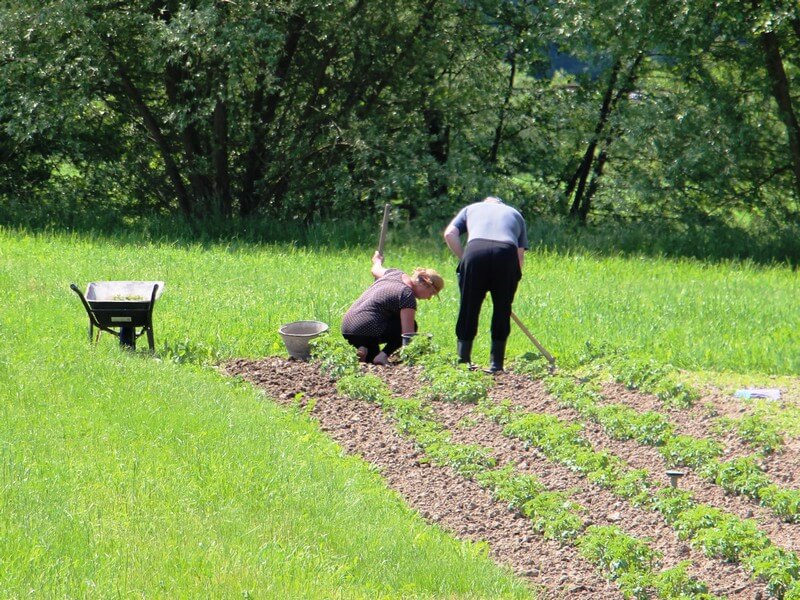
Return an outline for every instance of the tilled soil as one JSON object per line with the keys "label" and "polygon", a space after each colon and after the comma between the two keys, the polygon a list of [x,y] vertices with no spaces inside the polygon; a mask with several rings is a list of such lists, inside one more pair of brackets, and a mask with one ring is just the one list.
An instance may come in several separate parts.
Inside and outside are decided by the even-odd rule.
{"label": "tilled soil", "polygon": [[[494,560],[507,565],[532,583],[542,598],[621,599],[617,586],[605,580],[573,547],[544,539],[533,531],[525,516],[493,498],[489,492],[447,467],[430,466],[414,443],[400,436],[391,420],[374,404],[356,401],[337,394],[334,383],[314,364],[272,357],[259,360],[236,359],[222,366],[224,372],[252,382],[278,403],[295,405],[313,399],[311,414],[325,431],[350,454],[358,455],[378,468],[389,486],[399,492],[421,516],[463,539],[488,542]],[[500,427],[483,417],[472,405],[433,402],[437,417],[452,433],[454,442],[479,444],[490,449],[500,465],[513,464],[518,472],[534,474],[549,490],[570,492],[570,499],[584,507],[586,524],[617,525],[629,534],[646,540],[663,555],[662,564],[666,568],[688,559],[692,564],[691,573],[709,585],[711,593],[737,600],[767,598],[764,585],[753,580],[741,566],[707,558],[679,538],[657,513],[634,507],[518,441],[503,435]],[[725,494],[720,488],[688,472],[679,485],[692,491],[697,501],[716,506],[743,518],[753,518],[776,545],[800,552],[800,525],[786,524],[753,501]],[[681,434],[710,437],[708,413],[716,402],[722,415],[737,410],[725,397],[704,398],[688,411],[665,411],[653,397],[610,384],[603,389],[607,401],[628,404],[640,410],[657,410],[668,415]],[[507,400],[529,412],[545,412],[570,421],[582,421],[574,411],[560,407],[539,382],[510,372],[496,376],[489,396],[495,400]],[[599,426],[587,422],[583,434],[597,450],[604,449],[624,459],[631,467],[647,469],[653,479],[669,483],[664,473],[668,467],[655,449],[631,442],[619,442],[608,437]],[[388,368],[362,364],[362,368],[383,378],[394,394],[410,397],[419,389],[418,369],[392,363]],[[798,474],[796,449],[790,446],[789,451],[769,457],[768,471],[782,487],[795,487]],[[726,458],[752,453],[731,436],[724,437],[716,436],[726,444]]]}

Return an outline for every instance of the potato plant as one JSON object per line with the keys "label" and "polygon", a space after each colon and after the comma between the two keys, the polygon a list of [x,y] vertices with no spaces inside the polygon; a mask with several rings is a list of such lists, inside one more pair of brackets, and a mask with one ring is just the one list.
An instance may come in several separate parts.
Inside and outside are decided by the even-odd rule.
{"label": "potato plant", "polygon": [[[394,419],[401,434],[412,439],[425,454],[425,460],[437,465],[447,465],[462,475],[471,478],[529,519],[534,530],[546,538],[577,545],[588,559],[595,564],[612,580],[616,580],[623,594],[629,598],[646,598],[653,590],[659,598],[676,598],[675,590],[680,590],[680,597],[707,600],[714,598],[706,593],[706,585],[687,576],[684,566],[659,572],[654,571],[657,555],[644,541],[619,533],[609,540],[597,527],[586,530],[582,515],[584,508],[569,499],[568,493],[549,491],[532,475],[516,473],[510,465],[498,469],[490,450],[477,445],[453,443],[449,432],[437,422],[431,408],[417,399],[393,397],[379,377],[349,374],[341,379],[337,386],[339,392],[361,401],[376,402]],[[643,476],[637,475],[628,479],[632,485],[641,486]]]}
{"label": "potato plant", "polygon": [[730,431],[735,433],[757,452],[766,455],[771,454],[781,449],[784,445],[784,439],[775,424],[768,421],[758,414],[752,414],[739,419],[735,419],[724,417],[718,419],[716,425],[717,431],[722,432]]}
{"label": "potato plant", "polygon": [[795,553],[775,554],[772,543],[764,533],[758,530],[753,521],[741,519],[714,507],[698,504],[689,492],[666,488],[653,492],[654,487],[645,473],[629,469],[622,460],[602,451],[594,451],[580,434],[581,425],[566,423],[551,415],[503,412],[506,417],[513,415],[503,429],[505,434],[522,440],[536,447],[549,458],[579,472],[595,483],[630,501],[657,511],[675,528],[678,534],[707,555],[734,562],[761,565],[758,575],[772,587],[789,590],[800,585],[798,578],[794,575],[787,583],[784,571],[774,566],[778,557],[790,567],[799,559]]}
{"label": "potato plant", "polygon": [[438,400],[448,402],[476,403],[486,397],[491,383],[491,379],[481,372],[471,371],[462,366],[453,366],[445,364],[437,364],[432,366],[426,366],[420,376],[421,380],[427,383],[419,392],[421,398],[430,401]]}

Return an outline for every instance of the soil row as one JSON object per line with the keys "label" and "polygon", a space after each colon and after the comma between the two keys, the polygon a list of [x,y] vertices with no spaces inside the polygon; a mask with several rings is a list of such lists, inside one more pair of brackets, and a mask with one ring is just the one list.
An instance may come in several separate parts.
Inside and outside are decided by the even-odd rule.
{"label": "soil row", "polygon": [[[255,361],[237,360],[224,365],[224,370],[230,375],[239,376],[263,389],[268,396],[285,405],[294,405],[297,392],[303,392],[303,402],[314,399],[311,415],[318,420],[320,427],[348,453],[360,456],[378,469],[388,486],[398,492],[423,519],[436,524],[461,539],[489,544],[491,557],[498,563],[506,565],[518,575],[530,581],[538,597],[547,600],[582,598],[600,600],[621,599],[622,595],[614,585],[606,580],[573,549],[535,535],[527,518],[492,498],[491,494],[476,483],[455,473],[450,468],[431,466],[423,457],[414,444],[397,433],[394,425],[375,404],[354,401],[336,394],[334,384],[311,364],[272,358]],[[393,372],[403,367],[391,367]]]}
{"label": "soil row", "polygon": [[[664,414],[675,427],[675,433],[699,438],[716,439],[724,443],[725,451],[721,459],[728,460],[742,456],[750,456],[755,452],[739,436],[732,433],[720,434],[715,427],[717,420],[724,417],[737,420],[752,413],[752,409],[742,400],[715,390],[707,390],[702,397],[689,409],[670,408],[666,410],[655,396],[628,389],[623,385],[615,383],[604,383],[602,387],[602,394],[607,400],[626,405],[642,412],[652,411]],[[763,457],[760,462],[772,481],[783,488],[796,489],[800,488],[800,440],[790,438],[786,438],[780,451]]]}
{"label": "soil row", "polygon": [[[350,454],[356,454],[378,467],[390,487],[398,491],[423,518],[440,525],[462,539],[488,542],[493,557],[530,581],[544,598],[618,598],[622,596],[613,584],[606,581],[573,547],[546,540],[532,532],[530,522],[520,513],[493,499],[486,489],[444,467],[429,466],[412,441],[402,438],[378,406],[337,396],[333,382],[310,363],[270,358],[256,361],[238,360],[225,365],[225,372],[250,380],[278,402],[294,405],[298,391],[315,400],[312,413],[322,428]],[[688,559],[692,562],[691,574],[709,585],[711,593],[733,599],[767,597],[763,585],[752,580],[741,566],[707,558],[687,545],[656,513],[634,507],[519,442],[504,436],[501,428],[482,416],[473,406],[454,403],[432,403],[438,418],[452,433],[454,442],[476,444],[490,449],[500,465],[513,464],[519,472],[535,475],[548,489],[570,493],[570,499],[584,507],[587,524],[619,526],[632,536],[649,540],[650,546],[662,553],[664,568]],[[788,526],[754,503],[742,498],[726,496],[720,489],[690,474],[681,481],[681,486],[692,490],[698,502],[714,505],[742,518],[755,518],[777,546],[792,549],[798,544],[796,526]],[[569,421],[582,421],[576,412],[559,406],[540,383],[508,372],[496,378],[490,394],[494,400],[508,400],[527,411],[549,413]],[[596,449],[604,449],[622,458],[633,468],[647,469],[656,480],[664,470],[663,460],[654,449],[634,443],[614,441],[597,426],[586,423],[584,434]],[[365,366],[361,367],[382,377],[396,395],[411,397],[419,390],[418,369],[396,365],[385,368]],[[603,388],[609,401],[629,403],[637,408],[633,393],[625,389],[625,400],[610,396],[609,387]],[[642,398],[644,407],[654,399]]]}

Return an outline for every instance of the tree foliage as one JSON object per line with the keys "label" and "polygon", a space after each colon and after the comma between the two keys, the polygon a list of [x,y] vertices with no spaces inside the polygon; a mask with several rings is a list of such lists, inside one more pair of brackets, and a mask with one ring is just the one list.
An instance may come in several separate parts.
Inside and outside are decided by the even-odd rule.
{"label": "tree foliage", "polygon": [[53,216],[62,223],[78,214],[132,218],[145,214],[181,214],[191,222],[238,216],[312,220],[333,215],[357,216],[376,204],[392,202],[412,219],[449,215],[456,205],[492,193],[504,195],[530,213],[563,214],[585,223],[590,218],[668,218],[696,222],[758,218],[779,223],[797,223],[800,210],[800,7],[789,0],[737,2],[633,0],[437,0],[405,1],[236,0],[74,0],[70,2],[6,0],[0,8],[0,126],[0,194],[3,220]]}

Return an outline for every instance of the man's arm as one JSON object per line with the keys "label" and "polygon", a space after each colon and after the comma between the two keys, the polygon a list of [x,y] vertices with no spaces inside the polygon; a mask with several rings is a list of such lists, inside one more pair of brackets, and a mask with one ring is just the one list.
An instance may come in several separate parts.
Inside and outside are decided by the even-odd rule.
{"label": "man's arm", "polygon": [[448,225],[444,233],[444,238],[447,245],[456,257],[461,260],[463,253],[463,248],[461,243],[459,230],[454,225]]}

